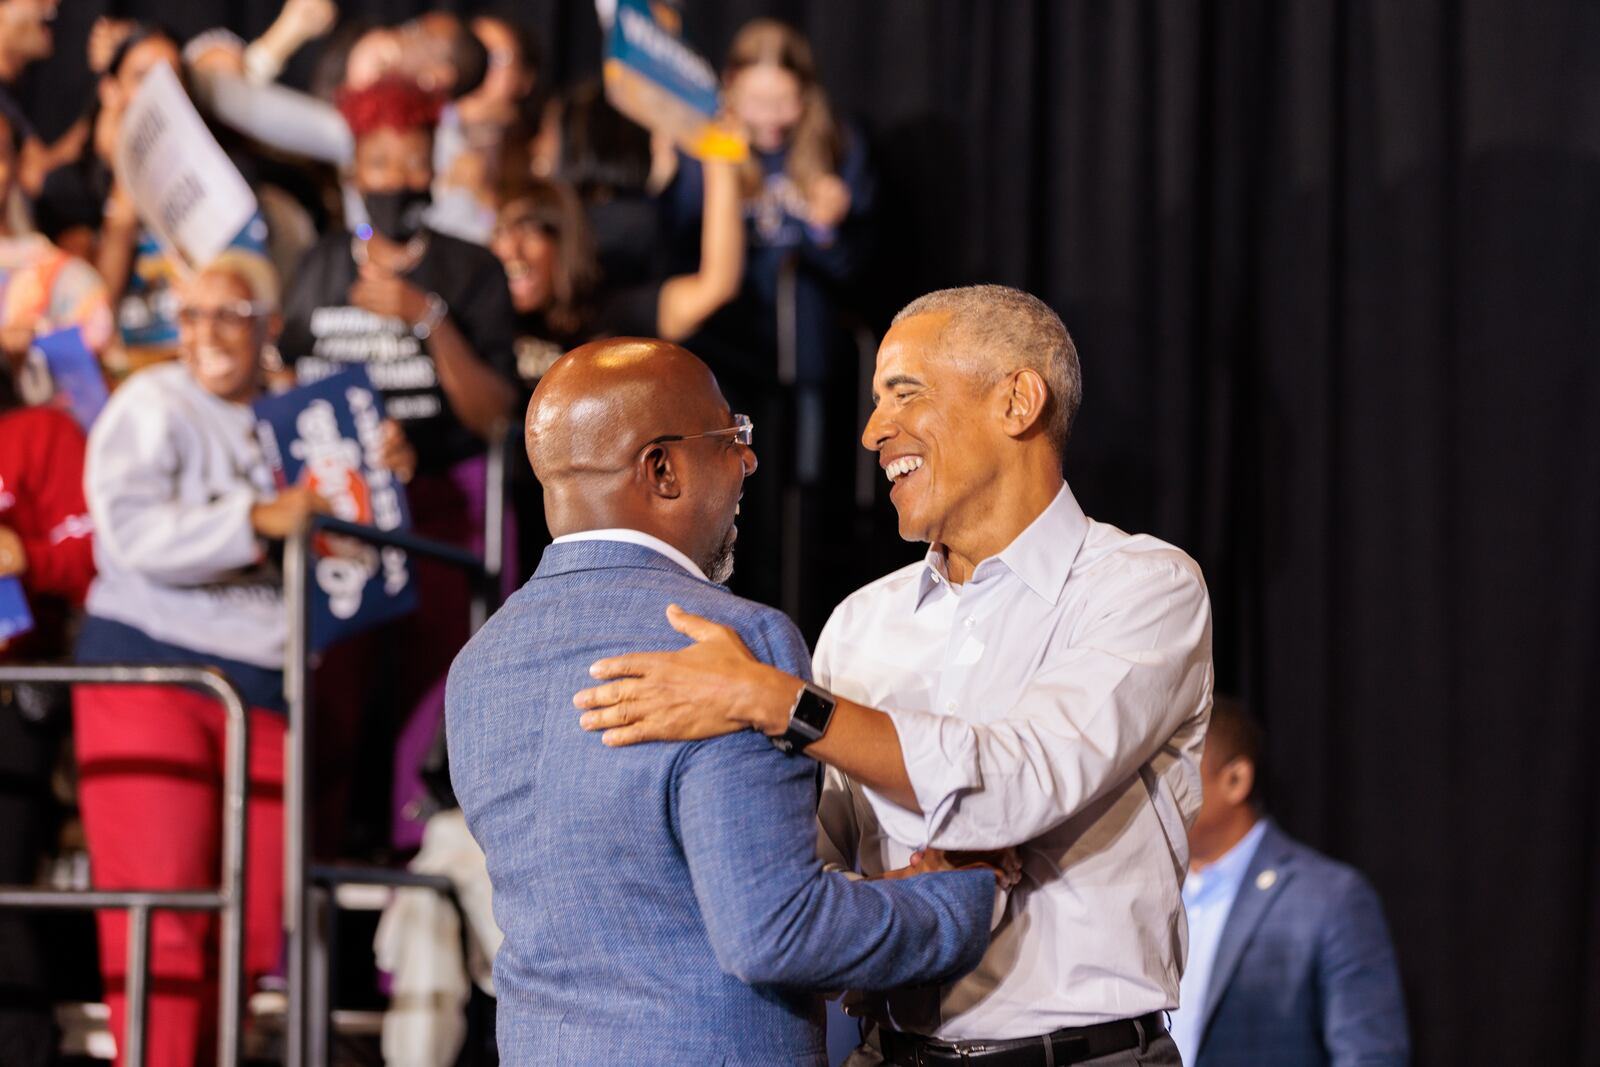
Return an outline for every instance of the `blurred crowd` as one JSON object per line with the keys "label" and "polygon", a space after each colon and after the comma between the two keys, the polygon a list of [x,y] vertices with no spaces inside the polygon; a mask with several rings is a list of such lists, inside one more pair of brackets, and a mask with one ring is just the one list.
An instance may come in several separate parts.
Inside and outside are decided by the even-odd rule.
{"label": "blurred crowd", "polygon": [[[759,19],[738,32],[722,66],[725,125],[750,145],[744,162],[701,161],[614,109],[599,81],[555,87],[544,76],[542,45],[511,18],[433,12],[395,26],[342,17],[331,0],[289,0],[269,30],[249,42],[222,26],[183,40],[158,24],[100,19],[82,59],[98,80],[81,118],[58,138],[41,137],[11,89],[28,65],[52,55],[55,0],[0,0],[0,577],[19,580],[34,626],[0,649],[0,661],[204,663],[223,668],[252,705],[247,970],[258,977],[281,966],[285,615],[281,542],[326,501],[306,486],[278,487],[254,437],[255,400],[363,364],[387,407],[378,460],[405,484],[417,533],[479,552],[484,545],[487,452],[510,450],[511,581],[530,571],[546,538],[539,492],[520,454],[521,413],[539,376],[567,349],[598,336],[641,335],[684,341],[714,366],[734,407],[790,430],[763,455],[771,487],[818,482],[821,429],[832,383],[856,373],[842,313],[868,253],[874,184],[861,137],[831,111],[806,39],[785,24]],[[224,718],[212,699],[180,689],[85,685],[72,694],[26,686],[0,689],[0,884],[35,883],[65,842],[85,850],[96,887],[196,887],[216,881]],[[441,718],[444,672],[467,634],[470,587],[462,574],[417,562],[418,611],[332,648],[318,660],[314,852],[325,857],[407,855],[422,843],[423,815],[450,806],[442,775],[428,773]],[[256,199],[257,215],[212,262],[186,265],[156,236],[115,164],[122,121],[147,76],[171,68]],[[155,920],[150,1063],[203,1061],[214,1043],[215,922],[207,915],[162,915]],[[0,1045],[9,1064],[49,1063],[56,1038],[42,986],[46,952],[30,919],[0,913]],[[88,428],[66,411],[35,341],[74,326],[101,367],[111,398]],[[126,919],[108,912],[96,920],[113,1034],[124,1024]],[[776,538],[753,536],[742,560],[747,594],[777,601]],[[747,525],[759,535],[779,525],[776,487],[747,505]],[[278,80],[292,57],[314,46],[317,72],[305,89]]]}

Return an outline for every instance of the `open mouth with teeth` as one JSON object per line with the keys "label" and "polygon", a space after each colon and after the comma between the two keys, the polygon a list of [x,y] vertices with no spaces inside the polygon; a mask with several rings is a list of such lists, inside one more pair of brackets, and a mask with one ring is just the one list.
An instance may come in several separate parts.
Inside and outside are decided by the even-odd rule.
{"label": "open mouth with teeth", "polygon": [[906,456],[893,460],[883,467],[884,473],[891,484],[897,487],[920,471],[924,465],[924,459],[919,456]]}

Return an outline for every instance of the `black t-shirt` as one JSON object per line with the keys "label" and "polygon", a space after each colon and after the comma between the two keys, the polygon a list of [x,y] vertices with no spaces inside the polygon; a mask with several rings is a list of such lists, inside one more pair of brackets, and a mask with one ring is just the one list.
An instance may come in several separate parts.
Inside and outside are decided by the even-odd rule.
{"label": "black t-shirt", "polygon": [[[358,276],[349,233],[334,232],[326,236],[304,256],[285,296],[285,328],[278,347],[301,382],[314,382],[358,363],[366,366],[375,388],[383,395],[388,416],[400,422],[418,453],[419,471],[440,472],[459,460],[483,451],[483,441],[459,422],[444,395],[426,343],[417,339],[406,324],[350,305],[347,294]],[[478,357],[511,382],[515,382],[515,320],[503,267],[487,249],[438,234],[430,234],[426,253],[405,278],[422,291],[437,293],[448,306],[449,316]]]}

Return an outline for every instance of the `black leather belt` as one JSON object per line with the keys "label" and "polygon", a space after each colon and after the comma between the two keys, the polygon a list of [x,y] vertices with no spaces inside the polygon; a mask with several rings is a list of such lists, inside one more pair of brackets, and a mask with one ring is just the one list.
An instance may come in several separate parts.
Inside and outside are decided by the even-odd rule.
{"label": "black leather belt", "polygon": [[1046,1035],[1019,1039],[948,1042],[886,1029],[878,1030],[885,1062],[900,1067],[941,1067],[945,1065],[981,1064],[987,1067],[1061,1067],[1144,1046],[1167,1030],[1163,1012],[1154,1012],[1136,1019],[1120,1020],[1083,1027],[1061,1029]]}

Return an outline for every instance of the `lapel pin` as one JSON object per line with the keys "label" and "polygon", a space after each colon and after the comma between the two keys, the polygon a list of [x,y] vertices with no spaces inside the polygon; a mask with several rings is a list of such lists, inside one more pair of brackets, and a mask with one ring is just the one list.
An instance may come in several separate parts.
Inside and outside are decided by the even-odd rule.
{"label": "lapel pin", "polygon": [[1275,870],[1269,869],[1261,872],[1257,877],[1255,881],[1256,889],[1264,891],[1269,889],[1277,882],[1277,874]]}

